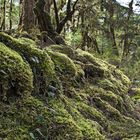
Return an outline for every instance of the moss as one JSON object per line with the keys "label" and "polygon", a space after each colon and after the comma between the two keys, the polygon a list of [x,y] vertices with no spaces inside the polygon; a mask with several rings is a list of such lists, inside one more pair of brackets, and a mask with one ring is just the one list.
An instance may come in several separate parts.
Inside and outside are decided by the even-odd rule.
{"label": "moss", "polygon": [[99,123],[103,128],[107,128],[108,124],[108,121],[106,117],[100,112],[95,108],[86,104],[79,102],[81,103],[77,103],[77,107],[78,109],[81,113],[82,114],[86,117],[85,118],[93,120]]}
{"label": "moss", "polygon": [[129,95],[134,99],[139,100],[140,98],[140,88],[131,88],[129,91]]}
{"label": "moss", "polygon": [[35,42],[36,41],[34,41],[31,39],[22,37],[18,39],[22,44],[31,45],[32,45],[32,46],[37,48],[37,46]]}
{"label": "moss", "polygon": [[111,81],[107,79],[102,79],[104,80],[99,81],[98,85],[104,89],[110,91],[114,92],[119,94],[118,87],[111,82]]}
{"label": "moss", "polygon": [[83,82],[85,75],[85,73],[81,66],[82,65],[76,64],[75,63],[77,73],[76,76],[76,80],[79,82]]}
{"label": "moss", "polygon": [[84,70],[86,77],[91,78],[89,77],[97,78],[95,77],[100,77],[100,78],[104,77],[105,71],[104,73],[104,69],[100,68],[95,65],[91,64],[87,64],[84,66]]}
{"label": "moss", "polygon": [[111,139],[134,139],[138,140],[139,138],[138,139],[139,135],[139,126],[138,124],[134,124],[136,123],[129,120],[128,120],[124,123],[122,123],[115,121],[112,123],[111,124],[112,130],[114,130],[111,135],[110,134]]}
{"label": "moss", "polygon": [[61,53],[65,54],[72,59],[72,57],[73,59],[75,55],[75,51],[70,47],[65,45],[66,46],[60,45],[52,45],[50,46],[44,50],[49,50]]}
{"label": "moss", "polygon": [[[52,46],[44,50],[38,49],[33,41],[24,39],[16,39],[3,33],[0,33],[0,41],[3,42],[0,53],[4,54],[0,58],[0,67],[7,69],[6,73],[1,70],[0,81],[6,85],[5,87],[9,88],[9,80],[12,72],[13,77],[17,77],[18,80],[16,85],[16,89],[22,89],[31,94],[30,96],[22,96],[25,98],[17,98],[14,92],[14,100],[10,100],[8,103],[0,102],[0,138],[11,140],[17,140],[28,139],[26,140],[36,139],[71,140],[87,140],[118,139],[135,137],[139,137],[140,130],[139,121],[139,115],[135,116],[135,108],[133,100],[127,95],[127,93],[130,87],[130,80],[120,71],[115,67],[95,57],[91,54],[80,49],[74,50],[67,46]],[[33,80],[32,70],[34,75],[34,91],[32,92],[32,88],[31,84]],[[47,97],[42,94],[35,94],[42,91],[44,94],[53,95]],[[11,88],[10,89],[5,95],[13,94]],[[5,77],[4,74],[9,76],[9,78]],[[24,91],[19,92],[24,95]],[[58,94],[54,91],[59,91],[59,94]],[[59,90],[60,86],[62,90]]]}
{"label": "moss", "polygon": [[[1,98],[6,100],[8,97],[9,96],[13,96],[10,94],[15,94],[23,96],[24,95],[29,94],[32,92],[33,88],[33,76],[32,71],[29,65],[24,62],[20,55],[16,52],[6,47],[4,44],[0,43],[0,86]],[[12,92],[12,93],[9,92],[13,91]]]}
{"label": "moss", "polygon": [[55,65],[56,71],[57,71],[62,74],[69,74],[71,76],[75,76],[77,71],[76,67],[72,60],[64,54],[56,52],[50,51],[48,51],[48,53],[50,56]]}
{"label": "moss", "polygon": [[99,97],[103,100],[109,102],[112,106],[117,107],[118,103],[119,97],[112,92],[111,91],[107,91],[104,93],[98,93],[94,96],[97,97]]}
{"label": "moss", "polygon": [[[125,92],[128,92],[125,90],[128,89],[130,85],[130,81],[122,72],[117,69],[116,68],[115,66],[111,65],[106,62],[94,57],[93,55],[87,52],[83,51],[79,49],[78,48],[77,53],[76,59],[84,63],[85,64],[87,64],[87,69],[91,71],[92,75],[95,71],[95,75],[93,76],[98,76],[102,78],[103,77],[108,79],[112,82],[116,82],[115,85],[117,85],[120,89],[122,88],[124,88]],[[120,87],[118,86],[121,86],[121,88]],[[126,88],[125,87],[126,85]]]}
{"label": "moss", "polygon": [[75,59],[77,59],[84,63],[91,63],[98,67],[103,67],[104,71],[105,69],[106,71],[109,66],[109,64],[107,64],[103,61],[99,59],[94,57],[93,55],[85,51],[83,51],[79,49],[76,50],[77,54],[77,58]]}
{"label": "moss", "polygon": [[[87,117],[83,116],[83,115],[82,111],[83,111],[84,113],[84,109],[82,109],[82,110],[81,112],[79,107],[83,105],[85,106],[82,102],[80,103],[76,102],[72,102],[74,101],[62,95],[61,98],[65,105],[65,108],[77,125],[78,126],[80,131],[81,131],[83,135],[83,139],[86,139],[84,138],[91,140],[98,139],[98,138],[102,140],[104,139],[104,137],[101,133],[101,126],[96,121],[92,120]],[[96,116],[97,117],[99,115],[96,115]],[[97,111],[95,112],[97,113]]]}
{"label": "moss", "polygon": [[[58,80],[55,74],[54,67],[54,65],[49,56],[47,53],[35,47],[31,44],[31,45],[25,43],[6,34],[1,32],[0,33],[0,41],[4,43],[7,46],[16,51],[21,55],[25,62],[26,60],[30,65],[34,74],[34,84],[36,93],[40,93],[46,94],[47,90],[46,90],[48,86],[49,86],[52,81],[56,81],[56,84]],[[40,84],[39,80],[42,79]]]}
{"label": "moss", "polygon": [[115,71],[114,76],[117,78],[115,79],[119,79],[122,83],[124,85],[128,88],[129,88],[131,84],[130,80],[127,76],[123,74],[123,72],[119,70],[115,70],[114,73]]}
{"label": "moss", "polygon": [[123,118],[120,112],[115,108],[111,106],[108,102],[104,101],[100,98],[99,97],[95,97],[94,99],[93,97],[93,103],[98,109],[102,111],[107,118],[111,120],[115,120],[122,121],[123,119]]}
{"label": "moss", "polygon": [[[58,139],[72,139],[74,140],[75,138],[78,140],[82,139],[83,137],[82,133],[79,128],[70,116],[63,108],[59,102],[56,102],[55,106],[51,108],[49,108],[45,107],[43,103],[37,99],[33,98],[34,97],[30,97],[27,99],[19,100],[15,103],[10,106],[9,105],[5,106],[4,104],[1,104],[1,107],[0,112],[3,112],[6,106],[5,114],[7,114],[4,118],[0,115],[1,121],[0,122],[1,126],[0,130],[0,136],[3,138],[7,138],[8,140],[12,139],[14,140],[21,139],[21,140],[26,138],[27,139],[32,140],[31,136],[35,136],[35,139],[40,138],[45,138],[57,140]],[[54,113],[53,109],[57,109],[58,112]],[[21,108],[17,108],[17,106],[19,107]],[[52,105],[54,104],[49,103]]]}

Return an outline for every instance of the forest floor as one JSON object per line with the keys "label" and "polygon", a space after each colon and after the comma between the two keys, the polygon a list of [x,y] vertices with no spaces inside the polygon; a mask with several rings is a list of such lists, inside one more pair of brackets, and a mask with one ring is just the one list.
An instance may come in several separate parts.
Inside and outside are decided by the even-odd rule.
{"label": "forest floor", "polygon": [[128,92],[130,92],[131,84],[129,78],[122,73],[118,68],[102,60],[95,57],[91,54],[80,49],[75,50],[67,46],[53,45],[43,50],[39,49],[35,42],[33,40],[26,38],[14,38],[4,33],[0,32],[0,100],[0,138],[7,140],[84,140],[127,140],[129,139],[140,140],[140,114],[133,99],[128,96]]}

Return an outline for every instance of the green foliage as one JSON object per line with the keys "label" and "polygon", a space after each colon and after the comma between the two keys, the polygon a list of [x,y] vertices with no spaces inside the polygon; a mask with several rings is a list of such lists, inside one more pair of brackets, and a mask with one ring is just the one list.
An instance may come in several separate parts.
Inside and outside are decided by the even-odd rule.
{"label": "green foliage", "polygon": [[137,50],[132,50],[128,56],[122,61],[121,67],[122,71],[124,71],[125,74],[128,75],[128,76],[131,80],[134,86],[138,86],[139,88],[140,84],[140,79],[139,81],[140,77],[139,75],[140,71],[140,63],[139,59],[140,53],[140,48],[135,49]]}
{"label": "green foliage", "polygon": [[75,31],[77,32],[69,32],[67,33],[65,38],[66,38],[67,43],[75,48],[78,46],[80,46],[80,44],[79,44],[81,41],[82,37],[80,31],[80,30]]}

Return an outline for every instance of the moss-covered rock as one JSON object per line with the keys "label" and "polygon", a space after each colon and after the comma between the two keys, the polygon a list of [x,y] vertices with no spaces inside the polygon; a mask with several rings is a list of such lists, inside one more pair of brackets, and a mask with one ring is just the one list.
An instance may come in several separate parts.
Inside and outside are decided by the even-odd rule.
{"label": "moss-covered rock", "polygon": [[48,87],[52,82],[53,81],[57,81],[57,78],[55,74],[54,67],[55,69],[54,64],[51,60],[50,56],[45,52],[39,49],[35,46],[34,47],[34,43],[30,43],[26,41],[25,44],[23,40],[21,42],[21,39],[16,39],[4,33],[0,32],[0,41],[4,43],[7,46],[12,49],[16,51],[21,55],[23,59],[29,63],[34,75],[34,83],[35,91],[33,92],[47,94],[47,90],[46,90]]}
{"label": "moss-covered rock", "polygon": [[[3,33],[0,33],[0,42],[3,42],[0,47],[0,70],[0,91],[2,92],[2,96],[21,94],[29,93],[33,92],[30,96],[22,98],[17,97],[8,104],[4,102],[0,101],[0,137],[6,140],[21,140],[25,139],[30,140],[34,139],[65,140],[104,140],[111,139],[111,140],[132,138],[136,139],[140,137],[140,116],[139,112],[136,112],[133,100],[127,95],[130,88],[130,80],[120,71],[114,66],[109,64],[106,62],[95,57],[91,54],[80,49],[74,50],[67,46],[51,46],[43,51],[39,49],[32,40],[20,39],[16,39]],[[9,82],[13,82],[16,77],[16,84],[11,84],[12,90],[9,86]],[[34,79],[34,91],[32,92],[32,82]],[[21,92],[11,92],[15,89]],[[13,75],[13,79],[9,80]],[[41,92],[44,94],[36,94]]]}
{"label": "moss-covered rock", "polygon": [[76,52],[70,47],[65,45],[66,46],[62,45],[52,45],[49,47],[45,48],[45,50],[53,50],[51,51],[62,53],[67,55],[68,57],[73,58],[74,58]]}
{"label": "moss-covered rock", "polygon": [[[32,92],[33,88],[33,76],[32,71],[29,65],[23,61],[22,57],[16,52],[6,47],[4,44],[0,43],[0,91],[1,99],[5,99],[5,100],[10,96],[19,95],[23,96],[24,95],[29,94]],[[14,95],[11,95],[12,94]]]}
{"label": "moss-covered rock", "polygon": [[56,71],[57,71],[62,74],[68,74],[73,77],[74,75],[75,77],[77,70],[76,72],[76,67],[73,61],[66,55],[58,52],[48,51],[48,53],[50,56],[55,65]]}

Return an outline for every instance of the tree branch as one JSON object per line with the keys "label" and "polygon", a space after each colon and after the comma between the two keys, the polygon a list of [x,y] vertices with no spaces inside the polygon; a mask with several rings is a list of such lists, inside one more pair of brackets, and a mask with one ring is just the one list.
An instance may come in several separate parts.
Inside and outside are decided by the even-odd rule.
{"label": "tree branch", "polygon": [[62,31],[63,29],[63,28],[68,20],[71,20],[74,13],[76,9],[75,8],[78,2],[78,0],[76,0],[74,4],[73,3],[72,11],[71,8],[71,0],[69,0],[67,4],[67,12],[65,17],[60,21],[59,26],[56,30],[59,35]]}

